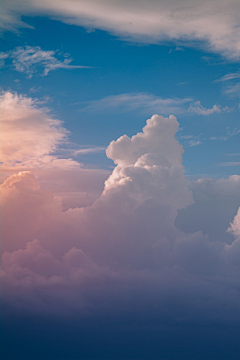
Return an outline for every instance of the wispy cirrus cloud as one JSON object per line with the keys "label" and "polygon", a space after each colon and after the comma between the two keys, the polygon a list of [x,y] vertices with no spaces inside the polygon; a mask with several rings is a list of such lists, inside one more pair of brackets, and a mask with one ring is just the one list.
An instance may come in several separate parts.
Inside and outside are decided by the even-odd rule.
{"label": "wispy cirrus cloud", "polygon": [[190,135],[190,134],[188,135],[184,134],[186,135],[181,135],[177,138],[180,138],[178,139],[184,141],[186,148],[187,146],[190,147],[197,146],[202,144],[202,140],[199,140],[199,138],[201,135],[200,133],[198,136]]}
{"label": "wispy cirrus cloud", "polygon": [[9,56],[9,52],[3,53],[5,52],[0,52],[0,67],[3,67],[5,64],[5,58],[6,60]]}
{"label": "wispy cirrus cloud", "polygon": [[231,73],[227,74],[221,77],[221,78],[216,80],[215,82],[223,82],[231,80],[240,78],[240,71],[237,72],[233,73]]}
{"label": "wispy cirrus cloud", "polygon": [[240,93],[240,82],[238,82],[232,85],[228,85],[226,89],[224,90],[225,94],[235,97],[239,97]]}
{"label": "wispy cirrus cloud", "polygon": [[225,141],[229,140],[232,136],[235,136],[239,134],[240,132],[240,130],[236,128],[232,130],[228,128],[227,129],[226,133],[219,136],[212,136],[211,135],[210,140],[221,140]]}
{"label": "wispy cirrus cloud", "polygon": [[229,59],[240,59],[240,35],[239,19],[240,5],[238,0],[219,0],[217,8],[215,0],[192,1],[188,0],[145,0],[141,1],[133,0],[126,1],[118,0],[113,1],[105,0],[77,0],[73,1],[63,0],[56,1],[52,0],[45,1],[31,0],[2,0],[0,24],[3,29],[16,30],[20,27],[29,25],[20,20],[23,15],[42,15],[57,19],[65,23],[72,24],[90,29],[102,29],[127,40],[144,43],[156,43],[168,41],[204,48],[213,52],[218,53]]}
{"label": "wispy cirrus cloud", "polygon": [[82,111],[95,112],[104,111],[113,109],[117,108],[126,111],[140,110],[145,113],[151,112],[152,113],[160,113],[165,115],[176,114],[186,114],[190,112],[195,113],[199,115],[210,115],[214,113],[219,113],[230,110],[227,106],[223,108],[219,105],[213,105],[213,107],[209,109],[202,106],[200,101],[193,102],[193,98],[163,98],[156,96],[152,94],[142,93],[126,93],[123,94],[108,96],[99,100],[90,101],[87,106],[82,109]]}
{"label": "wispy cirrus cloud", "polygon": [[101,111],[109,109],[121,108],[126,111],[130,111],[140,109],[145,112],[159,113],[164,114],[178,114],[186,112],[187,110],[186,104],[188,104],[193,100],[190,98],[185,98],[181,99],[177,98],[168,98],[164,99],[160,97],[156,96],[152,94],[140,93],[127,93],[123,94],[108,96],[99,100],[90,101],[87,106],[82,109],[82,111],[86,111],[93,112]]}
{"label": "wispy cirrus cloud", "polygon": [[76,150],[73,151],[73,154],[74,156],[79,155],[83,155],[93,153],[97,153],[104,152],[106,149],[106,147],[99,147],[95,146],[97,147],[89,147],[83,148]]}
{"label": "wispy cirrus cloud", "polygon": [[227,82],[229,81],[228,85],[224,87],[224,93],[231,96],[239,96],[240,92],[240,82],[236,81],[230,81],[233,80],[240,79],[240,71],[236,71],[238,72],[227,74],[220,78],[214,81],[217,82]]}
{"label": "wispy cirrus cloud", "polygon": [[63,55],[65,57],[63,61],[57,59],[57,51],[47,51],[43,50],[38,46],[33,47],[29,46],[25,47],[17,47],[12,51],[4,53],[4,52],[0,53],[1,64],[0,64],[3,68],[4,64],[4,60],[8,58],[12,60],[12,63],[16,71],[18,71],[27,74],[27,77],[30,78],[37,72],[39,68],[43,68],[43,75],[46,76],[51,71],[59,69],[75,69],[90,68],[89,66],[75,65],[71,65],[72,60],[67,53]]}
{"label": "wispy cirrus cloud", "polygon": [[220,164],[220,165],[224,167],[235,166],[240,166],[240,162],[224,162]]}

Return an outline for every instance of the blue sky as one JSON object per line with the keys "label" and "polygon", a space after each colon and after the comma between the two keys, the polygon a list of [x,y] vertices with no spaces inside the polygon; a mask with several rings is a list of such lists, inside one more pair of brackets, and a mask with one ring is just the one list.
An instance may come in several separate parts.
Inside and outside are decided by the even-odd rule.
{"label": "blue sky", "polygon": [[[126,41],[120,37],[98,29],[90,30],[80,26],[70,25],[44,17],[22,17],[31,28],[24,28],[17,32],[5,32],[1,39],[3,54],[12,51],[18,47],[40,47],[42,51],[54,51],[54,57],[63,62],[65,53],[72,60],[71,65],[82,65],[90,68],[56,69],[43,76],[44,66],[37,62],[31,79],[24,69],[21,73],[15,69],[11,59],[6,59],[1,71],[1,89],[15,91],[31,97],[45,100],[55,117],[64,121],[64,125],[70,132],[69,139],[73,147],[106,147],[112,139],[116,139],[124,133],[131,136],[142,128],[146,120],[155,113],[166,115],[174,114],[180,123],[180,130],[177,136],[185,150],[183,160],[187,175],[200,176],[204,175],[218,177],[239,174],[239,157],[238,153],[239,135],[239,91],[233,89],[238,80],[219,81],[224,75],[238,72],[239,66],[237,59],[227,59],[219,54],[204,51],[201,44],[194,46],[184,43],[179,45],[167,40],[162,44],[147,44]],[[87,166],[107,168],[114,165],[106,157],[102,149],[98,152],[80,156],[76,159]],[[220,109],[206,115],[193,104],[198,101],[204,109],[212,109],[215,104]],[[174,101],[167,109],[164,105],[154,105],[157,99],[166,99]],[[125,100],[118,98],[125,94]]]}

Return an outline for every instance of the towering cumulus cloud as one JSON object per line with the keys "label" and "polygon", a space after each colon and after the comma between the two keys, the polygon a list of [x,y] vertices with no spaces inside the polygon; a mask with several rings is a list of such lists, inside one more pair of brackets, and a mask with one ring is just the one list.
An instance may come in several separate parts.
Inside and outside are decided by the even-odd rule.
{"label": "towering cumulus cloud", "polygon": [[[178,127],[178,123],[174,115],[166,118],[154,114],[141,132],[131,138],[125,135],[110,143],[105,154],[115,162],[116,166],[106,182],[101,196],[90,206],[62,211],[61,198],[53,196],[48,190],[41,189],[35,175],[28,170],[10,176],[1,186],[3,213],[4,219],[1,274],[5,308],[20,312],[63,314],[75,313],[79,316],[90,316],[119,317],[133,311],[137,319],[158,319],[162,322],[174,324],[228,322],[233,323],[239,320],[239,304],[240,296],[238,288],[239,276],[239,213],[230,226],[236,237],[231,245],[217,240],[209,241],[208,236],[201,233],[185,233],[173,225],[179,210],[185,208],[193,203],[192,193],[185,182],[182,160],[183,148],[174,137]],[[230,307],[224,306],[227,301]],[[231,284],[227,280],[231,276]]]}
{"label": "towering cumulus cloud", "polygon": [[185,183],[182,161],[182,155],[183,151],[182,147],[174,137],[178,129],[178,123],[172,114],[168,119],[154,114],[148,121],[142,132],[134,136],[130,139],[127,135],[122,136],[116,141],[112,141],[106,151],[107,156],[114,161],[117,166],[105,184],[104,196],[112,192],[123,191],[139,205],[152,198],[162,204],[170,205],[174,209],[179,209],[191,204],[191,195]]}

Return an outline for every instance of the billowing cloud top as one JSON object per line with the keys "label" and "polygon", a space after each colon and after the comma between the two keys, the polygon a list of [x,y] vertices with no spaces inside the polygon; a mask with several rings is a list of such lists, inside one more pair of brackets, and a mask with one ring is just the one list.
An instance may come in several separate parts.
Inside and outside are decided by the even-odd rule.
{"label": "billowing cloud top", "polygon": [[[54,196],[49,190],[42,188],[33,172],[25,171],[12,175],[1,185],[3,216],[2,268],[1,273],[4,306],[9,304],[19,312],[49,313],[58,315],[71,313],[88,316],[120,317],[133,309],[138,318],[151,319],[153,309],[156,317],[165,323],[176,324],[181,319],[182,324],[220,323],[224,321],[232,324],[239,320],[238,312],[240,296],[238,291],[240,242],[239,211],[230,226],[234,236],[231,244],[217,239],[211,241],[201,232],[185,233],[174,225],[179,209],[185,208],[193,203],[192,193],[184,178],[184,169],[182,165],[182,147],[175,138],[178,122],[174,116],[166,118],[154,114],[147,122],[142,131],[130,138],[125,135],[110,143],[106,155],[117,163],[112,173],[106,181],[104,190],[92,205],[63,211],[61,198]],[[37,118],[44,115],[33,107],[30,100],[7,94],[3,101],[12,104],[8,121],[14,121],[14,107],[18,105],[28,122],[29,111]],[[63,133],[55,128],[61,124],[48,122],[48,118],[43,117],[43,134],[46,127],[50,131],[50,144],[62,139]],[[239,188],[240,178],[236,176],[224,182],[212,183],[211,186],[229,193],[229,188]],[[195,191],[204,191],[204,187],[209,187],[209,181],[194,182]],[[231,294],[227,291],[231,277]],[[38,154],[33,145],[26,144],[34,151]],[[206,303],[205,298],[211,299]]]}

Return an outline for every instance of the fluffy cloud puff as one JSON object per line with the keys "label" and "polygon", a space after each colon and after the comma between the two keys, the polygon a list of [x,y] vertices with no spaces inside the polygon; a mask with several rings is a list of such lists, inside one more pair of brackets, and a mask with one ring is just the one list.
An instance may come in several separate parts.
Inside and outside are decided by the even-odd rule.
{"label": "fluffy cloud puff", "polygon": [[[173,115],[168,118],[154,115],[147,123],[142,132],[130,138],[125,135],[110,144],[107,150],[107,156],[114,160],[116,167],[105,183],[105,187],[101,196],[90,206],[62,211],[60,199],[53,196],[49,191],[41,189],[34,175],[30,172],[22,172],[7,179],[1,187],[3,212],[5,219],[1,277],[3,286],[3,303],[18,311],[49,312],[57,314],[77,313],[86,316],[101,314],[113,318],[131,313],[139,318],[152,319],[173,324],[202,323],[234,324],[239,321],[239,311],[240,295],[238,287],[240,242],[237,231],[239,214],[233,221],[232,228],[237,238],[229,244],[217,240],[209,241],[208,236],[198,232],[186,234],[174,225],[178,211],[193,204],[192,193],[185,182],[182,161],[183,149],[174,137],[179,125]],[[223,182],[218,186],[228,187]]]}
{"label": "fluffy cloud puff", "polygon": [[1,125],[1,140],[0,155],[3,166],[8,167],[75,167],[80,165],[71,159],[59,159],[52,154],[57,150],[59,145],[67,139],[67,131],[62,126],[61,121],[52,118],[49,114],[47,109],[39,108],[37,101],[26,97],[8,92],[3,92],[0,97]]}
{"label": "fluffy cloud puff", "polygon": [[[39,181],[43,190],[50,190],[55,196],[61,196],[63,202],[62,204],[64,209],[84,206],[92,204],[101,194],[103,189],[104,183],[110,172],[105,170],[97,170],[83,169],[79,163],[70,158],[62,158],[56,155],[56,151],[62,152],[61,148],[67,140],[68,131],[63,126],[61,121],[54,119],[48,109],[43,107],[41,102],[28,97],[9,92],[2,92],[0,96],[0,108],[1,114],[0,131],[1,129],[0,137],[1,141],[0,148],[1,165],[0,184],[9,176],[19,171],[33,170]],[[87,148],[82,151],[90,151]],[[80,151],[72,150],[72,153]]]}
{"label": "fluffy cloud puff", "polygon": [[240,8],[238,0],[219,0],[216,8],[216,1],[212,0],[191,1],[189,0],[172,0],[168,1],[160,0],[142,1],[140,2],[135,0],[125,1],[120,0],[116,1],[104,0],[99,1],[93,0],[89,1],[83,0],[72,1],[62,0],[57,1],[53,0],[46,1],[28,0],[22,0],[21,4],[15,0],[6,0],[2,2],[1,23],[2,28],[6,29],[13,30],[20,26],[28,26],[21,21],[21,15],[30,15],[35,14],[42,15],[46,15],[69,24],[77,25],[92,29],[100,29],[108,31],[131,41],[157,43],[161,41],[175,41],[192,42],[199,41],[204,42],[206,47],[212,51],[220,53],[229,58],[233,58],[238,59],[240,54],[239,29],[239,14]]}
{"label": "fluffy cloud puff", "polygon": [[[118,164],[106,182],[104,190],[100,198],[90,207],[83,209],[68,210],[65,215],[65,221],[76,221],[81,230],[80,238],[87,248],[90,244],[99,247],[99,237],[103,237],[112,248],[113,239],[105,234],[115,223],[115,232],[113,236],[121,247],[121,239],[125,224],[129,224],[129,231],[134,231],[137,237],[144,239],[139,228],[138,219],[142,217],[142,226],[146,225],[145,233],[147,228],[153,226],[156,232],[161,223],[166,232],[174,229],[173,223],[178,210],[192,203],[192,196],[185,182],[181,156],[183,151],[182,147],[173,136],[179,127],[174,115],[168,119],[156,115],[149,119],[142,132],[129,139],[126,135],[108,145],[107,154]],[[9,207],[10,211],[16,208],[21,214],[21,200],[17,199],[25,196],[23,191],[17,192],[16,198],[12,194],[16,193],[15,188],[20,186],[22,182],[30,181],[30,173],[24,172],[5,181],[2,187],[4,194],[16,200],[16,204]],[[48,201],[53,197],[48,197],[46,191],[32,189],[28,197],[28,203],[32,216],[42,209],[36,203],[36,191],[42,191],[42,200],[41,205],[45,209],[53,208]],[[153,215],[149,222],[149,217],[144,220],[146,212]],[[92,227],[91,223],[101,228],[100,232]],[[9,214],[7,218],[11,219],[16,217]],[[138,246],[134,239],[133,248]],[[25,226],[18,233],[25,232]],[[36,211],[32,213],[34,206]],[[91,241],[85,241],[90,237]],[[47,214],[48,219],[52,218]],[[31,221],[34,227],[35,222]],[[31,241],[30,237],[26,241]],[[24,223],[21,220],[20,225]],[[122,250],[124,255],[124,246]]]}
{"label": "fluffy cloud puff", "polygon": [[228,231],[233,233],[237,238],[240,236],[240,208],[239,208],[236,216],[235,216],[233,221],[228,229]]}

